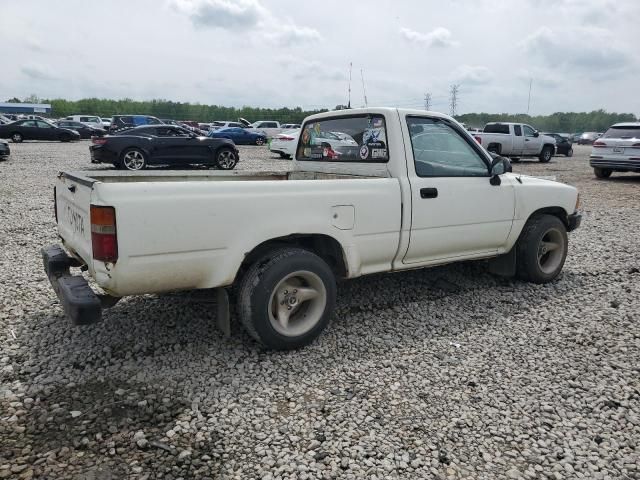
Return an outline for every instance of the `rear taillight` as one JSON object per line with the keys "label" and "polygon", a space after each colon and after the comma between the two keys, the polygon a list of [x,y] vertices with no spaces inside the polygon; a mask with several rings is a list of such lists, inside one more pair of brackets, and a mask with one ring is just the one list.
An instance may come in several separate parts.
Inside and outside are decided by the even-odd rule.
{"label": "rear taillight", "polygon": [[276,138],[278,140],[287,141],[291,141],[295,139],[295,138],[290,136],[284,135],[277,135]]}
{"label": "rear taillight", "polygon": [[474,136],[474,138],[478,144],[482,144],[481,137],[477,136]]}
{"label": "rear taillight", "polygon": [[100,137],[92,136],[91,139],[93,144],[99,145],[103,145],[107,143],[107,139]]}
{"label": "rear taillight", "polygon": [[605,143],[601,141],[596,141],[593,143],[593,147],[598,148],[606,147],[607,146],[606,143]]}
{"label": "rear taillight", "polygon": [[90,205],[91,232],[93,257],[96,260],[115,263],[118,258],[118,254],[116,224],[115,207],[100,206]]}
{"label": "rear taillight", "polygon": [[640,148],[640,143],[635,143],[631,145],[631,148]]}
{"label": "rear taillight", "polygon": [[57,191],[55,185],[54,187],[54,213],[56,224],[58,223],[58,219],[57,202]]}

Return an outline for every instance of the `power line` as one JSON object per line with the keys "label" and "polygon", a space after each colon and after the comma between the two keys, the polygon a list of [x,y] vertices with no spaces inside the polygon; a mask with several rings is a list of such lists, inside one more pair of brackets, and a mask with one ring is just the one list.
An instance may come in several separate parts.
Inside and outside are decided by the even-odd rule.
{"label": "power line", "polygon": [[363,71],[361,68],[361,75],[363,90],[365,106],[366,108],[368,105],[365,84],[363,75]]}
{"label": "power line", "polygon": [[530,81],[528,98],[527,111],[527,115],[529,115],[530,107],[531,96],[532,84],[532,79],[531,77]]}
{"label": "power line", "polygon": [[457,109],[458,104],[457,106],[458,95],[460,86],[459,84],[455,84],[450,86],[450,113],[452,117],[455,117]]}

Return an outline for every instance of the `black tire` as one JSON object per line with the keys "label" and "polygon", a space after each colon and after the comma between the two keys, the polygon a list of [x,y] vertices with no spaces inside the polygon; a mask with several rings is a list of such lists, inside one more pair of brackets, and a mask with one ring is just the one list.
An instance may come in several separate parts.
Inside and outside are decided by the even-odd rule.
{"label": "black tire", "polygon": [[266,142],[264,137],[257,137],[255,141],[255,143],[257,146],[261,146],[265,144]]}
{"label": "black tire", "polygon": [[133,147],[125,149],[122,153],[120,157],[119,168],[132,171],[138,171],[142,170],[147,167],[148,163],[148,158],[146,153],[140,149]]}
{"label": "black tire", "polygon": [[238,155],[233,149],[229,148],[222,148],[216,152],[215,157],[215,163],[217,167],[222,170],[230,170],[234,169],[237,164],[238,160]]}
{"label": "black tire", "polygon": [[59,140],[62,142],[70,142],[71,140],[71,136],[68,134],[62,134],[61,136],[60,134]]}
{"label": "black tire", "polygon": [[572,157],[574,152],[572,148],[570,148],[565,155],[567,157]]}
{"label": "black tire", "polygon": [[22,143],[24,139],[23,135],[22,134],[18,132],[15,132],[11,134],[10,137],[13,143]]}
{"label": "black tire", "polygon": [[518,157],[510,157],[509,159],[511,163],[518,163],[520,162],[520,158]]}
{"label": "black tire", "polygon": [[604,168],[594,167],[594,172],[595,176],[599,179],[605,179],[610,177],[613,171],[610,169]]}
{"label": "black tire", "polygon": [[[308,344],[318,337],[328,325],[335,306],[336,292],[336,284],[334,274],[325,261],[310,251],[295,247],[277,249],[254,263],[245,273],[240,284],[238,299],[238,311],[244,327],[253,338],[269,349],[284,350],[299,348]],[[302,279],[311,278],[316,285],[300,283],[300,290],[307,289],[321,291],[319,297],[293,303],[294,309],[291,314],[291,324],[284,327],[280,324],[274,309],[281,309],[280,305],[289,306],[291,298],[296,299],[297,289],[289,293],[290,297],[282,296],[283,282],[294,281],[299,273]],[[288,329],[290,334],[282,333]],[[278,304],[278,298],[284,299]]]}
{"label": "black tire", "polygon": [[279,154],[280,158],[285,159],[291,159],[291,155],[284,153],[280,152]]}
{"label": "black tire", "polygon": [[[523,280],[540,284],[551,282],[559,275],[564,265],[568,249],[568,240],[566,226],[559,218],[552,215],[543,214],[531,217],[525,225],[516,245],[516,258],[517,276]],[[558,246],[551,249],[552,245]]]}
{"label": "black tire", "polygon": [[551,159],[553,156],[553,147],[549,146],[544,146],[539,156],[539,161],[542,163],[548,163]]}

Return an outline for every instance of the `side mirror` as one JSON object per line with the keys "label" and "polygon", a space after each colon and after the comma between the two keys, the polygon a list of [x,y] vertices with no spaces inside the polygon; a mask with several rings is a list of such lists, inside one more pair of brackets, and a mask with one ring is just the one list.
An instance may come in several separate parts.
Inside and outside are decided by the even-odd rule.
{"label": "side mirror", "polygon": [[493,154],[492,156],[493,158],[490,171],[491,178],[490,183],[497,186],[501,184],[500,175],[508,172],[512,172],[512,166],[508,158]]}
{"label": "side mirror", "polygon": [[539,132],[535,131],[533,136],[536,138],[540,137],[539,136]]}

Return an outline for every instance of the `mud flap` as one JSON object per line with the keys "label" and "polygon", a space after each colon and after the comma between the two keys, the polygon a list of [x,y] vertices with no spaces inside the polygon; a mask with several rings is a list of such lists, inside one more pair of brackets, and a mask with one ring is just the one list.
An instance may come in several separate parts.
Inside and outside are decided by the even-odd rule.
{"label": "mud flap", "polygon": [[509,252],[489,260],[489,272],[496,275],[507,277],[515,276],[516,272],[516,247],[514,246]]}
{"label": "mud flap", "polygon": [[216,288],[216,323],[218,328],[226,337],[230,337],[231,332],[230,327],[230,305],[228,291],[224,288]]}

